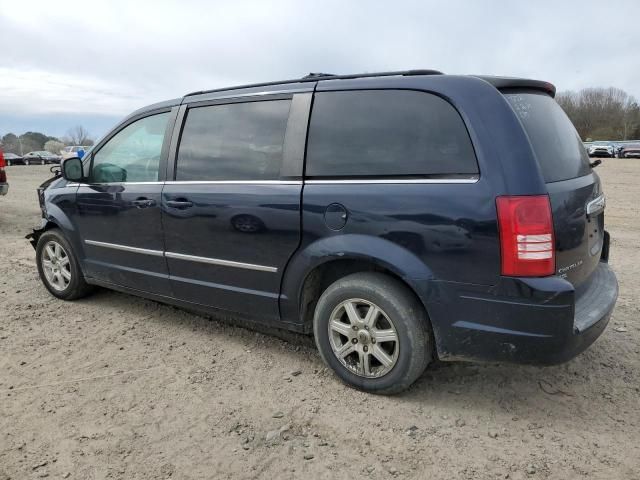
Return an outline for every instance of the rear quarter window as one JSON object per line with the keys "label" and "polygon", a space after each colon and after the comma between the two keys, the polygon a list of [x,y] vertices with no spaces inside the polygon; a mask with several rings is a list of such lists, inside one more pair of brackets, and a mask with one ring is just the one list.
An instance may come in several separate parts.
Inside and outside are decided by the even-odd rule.
{"label": "rear quarter window", "polygon": [[544,178],[547,183],[565,180],[582,176],[589,174],[591,170],[587,152],[575,128],[565,113],[555,100],[546,93],[538,92],[515,92],[504,94],[507,100],[518,117],[526,132],[536,156]]}
{"label": "rear quarter window", "polygon": [[350,91],[320,92],[315,95],[311,117],[307,153],[306,177],[318,178],[337,177],[419,177],[459,175],[474,175],[478,173],[477,161],[468,133],[462,119],[453,106],[441,98],[424,92],[395,90],[371,90],[367,91]]}

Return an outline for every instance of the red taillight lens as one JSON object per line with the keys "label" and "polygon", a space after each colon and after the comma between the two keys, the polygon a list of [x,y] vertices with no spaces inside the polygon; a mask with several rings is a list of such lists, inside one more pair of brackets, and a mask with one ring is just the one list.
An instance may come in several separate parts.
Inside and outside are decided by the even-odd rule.
{"label": "red taillight lens", "polygon": [[553,223],[549,198],[546,194],[538,196],[502,196],[496,198],[496,202],[500,235],[502,260],[501,265],[502,275],[511,276],[526,276],[537,277],[553,275],[555,271],[555,248]]}
{"label": "red taillight lens", "polygon": [[3,153],[0,149],[0,168],[5,167],[6,165]]}

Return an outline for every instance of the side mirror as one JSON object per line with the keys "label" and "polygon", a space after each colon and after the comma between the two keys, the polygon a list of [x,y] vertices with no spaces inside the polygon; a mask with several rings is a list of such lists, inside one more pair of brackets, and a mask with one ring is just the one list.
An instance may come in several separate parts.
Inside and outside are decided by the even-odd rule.
{"label": "side mirror", "polygon": [[72,157],[66,159],[62,161],[61,170],[62,175],[66,180],[74,182],[79,182],[83,180],[83,165],[81,159],[77,157]]}

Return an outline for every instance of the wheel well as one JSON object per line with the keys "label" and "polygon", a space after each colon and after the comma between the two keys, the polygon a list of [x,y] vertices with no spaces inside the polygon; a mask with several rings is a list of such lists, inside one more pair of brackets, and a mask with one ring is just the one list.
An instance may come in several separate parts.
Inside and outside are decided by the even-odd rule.
{"label": "wheel well", "polygon": [[26,237],[30,239],[30,240],[35,250],[39,239],[42,234],[47,231],[56,228],[60,228],[56,223],[51,221],[47,221],[43,227],[39,228],[33,230],[33,233]]}
{"label": "wheel well", "polygon": [[354,273],[365,272],[380,272],[396,279],[406,286],[418,299],[419,303],[424,306],[423,302],[421,301],[412,287],[398,275],[392,271],[372,261],[352,259],[344,259],[330,261],[320,265],[310,272],[305,279],[301,292],[300,303],[301,318],[303,319],[303,328],[305,332],[311,332],[313,329],[313,316],[317,302],[322,293],[333,283],[341,278]]}

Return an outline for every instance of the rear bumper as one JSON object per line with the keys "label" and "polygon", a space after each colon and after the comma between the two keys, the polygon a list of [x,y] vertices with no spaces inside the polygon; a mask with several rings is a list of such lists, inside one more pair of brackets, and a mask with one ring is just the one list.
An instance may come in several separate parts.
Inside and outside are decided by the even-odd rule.
{"label": "rear bumper", "polygon": [[438,355],[443,360],[470,360],[499,361],[530,364],[556,364],[570,360],[590,346],[604,331],[617,300],[618,286],[615,275],[606,262],[600,262],[596,270],[585,284],[575,290],[569,282],[557,277],[530,279],[504,278],[501,283],[489,291],[473,291],[467,287],[452,294],[456,301],[436,305],[429,310],[434,330]]}

